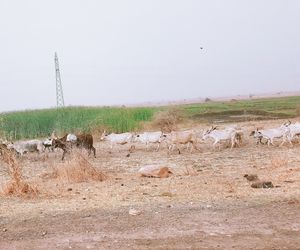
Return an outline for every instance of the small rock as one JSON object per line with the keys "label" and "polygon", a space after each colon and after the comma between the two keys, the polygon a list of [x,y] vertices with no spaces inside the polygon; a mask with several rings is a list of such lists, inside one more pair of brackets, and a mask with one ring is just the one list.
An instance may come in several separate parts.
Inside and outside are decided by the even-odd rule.
{"label": "small rock", "polygon": [[72,188],[68,188],[67,191],[72,191]]}
{"label": "small rock", "polygon": [[84,200],[86,200],[86,197],[81,198]]}
{"label": "small rock", "polygon": [[7,232],[7,228],[5,228],[1,231],[6,232]]}
{"label": "small rock", "polygon": [[249,181],[254,181],[258,180],[258,176],[255,174],[248,174],[250,175],[246,174],[243,176]]}
{"label": "small rock", "polygon": [[142,214],[141,213],[141,211],[133,208],[130,208],[129,211],[129,215],[133,215],[134,216]]}
{"label": "small rock", "polygon": [[168,178],[172,173],[168,166],[161,165],[146,165],[142,167],[137,171],[141,174],[142,177],[147,177],[164,178]]}
{"label": "small rock", "polygon": [[171,192],[164,192],[160,194],[162,195],[160,196],[164,196],[171,197],[173,196]]}
{"label": "small rock", "polygon": [[274,187],[271,181],[259,181],[254,183],[250,186],[253,188],[274,188]]}
{"label": "small rock", "polygon": [[45,231],[43,233],[42,231],[42,236],[44,236],[48,233]]}

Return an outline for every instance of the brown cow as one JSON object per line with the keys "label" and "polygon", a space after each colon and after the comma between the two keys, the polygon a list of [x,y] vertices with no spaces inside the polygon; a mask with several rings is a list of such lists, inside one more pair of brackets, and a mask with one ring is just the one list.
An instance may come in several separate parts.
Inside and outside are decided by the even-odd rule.
{"label": "brown cow", "polygon": [[52,144],[54,148],[60,148],[63,150],[62,161],[64,158],[66,153],[69,152],[73,145],[75,145],[80,148],[84,148],[89,151],[88,152],[89,156],[90,155],[92,150],[95,158],[96,158],[96,150],[94,146],[93,145],[93,138],[91,134],[87,134],[83,133],[84,134],[80,134],[76,135],[76,141],[68,141],[67,138],[68,134],[67,134],[61,138],[57,139],[53,139],[53,140]]}
{"label": "brown cow", "polygon": [[75,135],[77,136],[77,140],[76,145],[78,147],[84,148],[89,151],[88,152],[89,156],[91,153],[92,150],[95,158],[96,158],[96,150],[94,146],[93,145],[93,138],[91,134],[86,134],[84,133],[82,134]]}

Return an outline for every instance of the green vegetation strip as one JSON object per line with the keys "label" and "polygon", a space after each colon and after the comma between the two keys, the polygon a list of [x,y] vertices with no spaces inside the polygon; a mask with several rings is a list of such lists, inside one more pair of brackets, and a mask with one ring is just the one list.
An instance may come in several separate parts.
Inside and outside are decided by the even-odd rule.
{"label": "green vegetation strip", "polygon": [[[78,132],[91,132],[96,130],[105,128],[109,131],[118,133],[137,130],[141,127],[142,122],[151,121],[155,113],[159,111],[166,110],[171,107],[140,107],[136,108],[98,107],[67,107],[69,108],[57,109],[38,110],[4,113],[0,114],[0,137],[5,137],[14,140],[26,138],[48,137],[54,129],[57,133]],[[234,100],[226,102],[213,102],[175,106],[182,111],[184,116],[190,119],[199,119],[207,117],[213,113],[214,117],[221,116],[228,116],[232,113],[233,115],[243,111],[245,113],[263,115],[268,114],[268,117],[282,118],[293,117],[300,114],[300,96],[293,97],[273,98],[246,100],[238,101]],[[207,119],[209,123],[213,119]]]}

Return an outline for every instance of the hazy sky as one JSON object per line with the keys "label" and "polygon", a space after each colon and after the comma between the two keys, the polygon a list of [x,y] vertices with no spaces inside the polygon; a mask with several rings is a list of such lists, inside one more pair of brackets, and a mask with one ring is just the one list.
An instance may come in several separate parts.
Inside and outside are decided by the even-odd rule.
{"label": "hazy sky", "polygon": [[296,0],[139,0],[83,0],[79,1],[73,0],[1,0],[0,15],[0,50],[1,102],[0,111],[52,107],[56,106],[54,52],[58,53],[66,105],[104,105],[136,103],[152,101],[174,100],[188,98],[221,96],[253,93],[300,90],[300,1]]}

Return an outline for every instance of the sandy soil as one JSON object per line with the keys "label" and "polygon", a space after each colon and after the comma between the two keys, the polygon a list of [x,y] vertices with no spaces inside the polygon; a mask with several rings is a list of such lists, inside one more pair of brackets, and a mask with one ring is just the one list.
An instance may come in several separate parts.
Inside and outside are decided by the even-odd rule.
{"label": "sandy soil", "polygon": [[[43,174],[51,171],[51,167],[60,163],[61,152],[49,153],[45,155],[29,154],[20,159],[24,167],[24,175],[31,181],[35,181],[44,192],[40,197],[33,199],[25,199],[9,197],[0,197],[0,249],[244,249],[300,249],[300,153],[300,145],[279,147],[256,146],[254,140],[246,136],[243,147],[231,150],[223,146],[221,150],[213,151],[210,142],[200,144],[200,150],[192,153],[184,150],[180,156],[174,151],[169,155],[164,147],[160,152],[146,151],[144,145],[135,145],[138,149],[127,157],[129,145],[116,147],[111,153],[106,143],[96,142],[97,159],[89,158],[93,165],[108,175],[108,179],[102,182],[74,183],[64,183],[42,179]],[[163,179],[140,177],[137,172],[140,167],[149,164],[168,165],[174,173],[171,177]],[[270,181],[274,184],[275,188],[269,189],[251,189],[251,183],[244,178],[244,174],[257,174],[260,179]],[[0,181],[3,185],[9,178],[0,164]],[[257,123],[243,123],[239,125],[248,133]],[[131,208],[141,211],[140,215],[128,215]],[[270,121],[267,126],[279,125],[281,121]]]}

